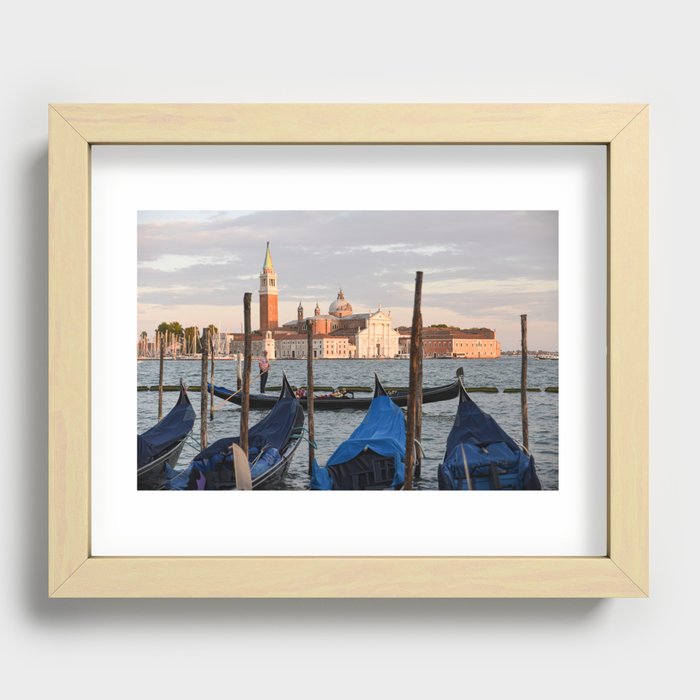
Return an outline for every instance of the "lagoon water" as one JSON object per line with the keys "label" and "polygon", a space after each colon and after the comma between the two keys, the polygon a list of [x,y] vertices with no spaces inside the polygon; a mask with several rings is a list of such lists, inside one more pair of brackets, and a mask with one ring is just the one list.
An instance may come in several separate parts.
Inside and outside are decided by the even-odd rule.
{"label": "lagoon water", "polygon": [[[505,356],[496,360],[432,359],[424,361],[424,386],[429,387],[443,385],[451,382],[458,367],[463,367],[466,387],[492,386],[500,389],[497,394],[474,393],[470,396],[482,409],[491,414],[514,439],[521,441],[520,393],[502,393],[503,388],[520,386],[520,357]],[[543,488],[549,490],[558,489],[558,393],[528,392],[530,447]],[[314,363],[314,381],[317,386],[372,386],[375,370],[385,386],[407,386],[409,362],[404,360],[320,360]],[[442,458],[447,437],[455,417],[457,399],[424,406],[422,443],[425,451],[421,479],[415,484],[418,489],[437,489],[437,468]],[[363,419],[365,410],[315,411],[316,456],[322,466],[337,447]],[[219,438],[237,435],[239,431],[240,408],[215,397],[215,417],[208,427],[209,444]],[[165,361],[164,384],[175,385],[182,378],[186,385],[200,385],[201,362],[190,360]],[[558,386],[558,361],[532,358],[528,362],[528,386],[534,388]],[[306,360],[278,360],[271,363],[269,386],[280,386],[284,371],[292,385],[299,386],[306,384]],[[279,489],[303,489],[308,487],[308,447],[302,442]],[[138,432],[142,433],[157,421],[157,391],[138,392]],[[217,360],[215,366],[215,384],[236,389],[236,361]],[[137,385],[158,385],[158,361],[139,361]],[[185,467],[198,450],[200,425],[198,420],[183,450],[177,468]],[[163,400],[163,414],[167,413],[177,400],[177,392],[165,392]],[[190,398],[199,419],[200,398],[198,392],[190,392]],[[258,393],[257,366],[254,362],[252,391]],[[251,424],[259,421],[265,412],[251,411]]]}

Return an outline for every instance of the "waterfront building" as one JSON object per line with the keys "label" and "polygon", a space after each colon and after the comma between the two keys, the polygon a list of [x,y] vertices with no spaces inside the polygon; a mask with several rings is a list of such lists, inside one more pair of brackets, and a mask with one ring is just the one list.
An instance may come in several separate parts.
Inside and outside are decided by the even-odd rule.
{"label": "waterfront building", "polygon": [[[471,359],[495,359],[501,357],[501,346],[495,335],[495,330],[485,328],[471,329],[465,329],[442,327],[426,327],[422,329],[424,357],[428,358],[449,357]],[[411,329],[407,327],[402,327],[398,329],[400,333],[400,342],[399,349],[402,354],[410,354],[410,337]]]}
{"label": "waterfront building", "polygon": [[320,308],[317,302],[312,316],[305,317],[301,301],[297,309],[297,319],[283,324],[283,329],[296,329],[298,333],[305,333],[310,324],[315,336],[327,336],[331,339],[338,339],[340,352],[344,352],[344,346],[340,345],[340,339],[347,341],[347,353],[344,357],[367,358],[394,358],[399,351],[399,333],[392,328],[390,311],[384,311],[380,308],[366,313],[354,313],[352,305],[345,297],[344,292],[340,289],[336,298],[330,305],[327,314],[321,314]]}
{"label": "waterfront building", "polygon": [[[272,331],[268,331],[263,334],[259,333],[252,334],[251,341],[251,352],[253,357],[260,357],[266,350],[268,359],[272,360],[276,358],[276,340]],[[233,356],[239,353],[244,354],[244,334],[240,333],[233,333],[230,345],[230,351]]]}
{"label": "waterfront building", "polygon": [[[319,359],[346,359],[354,356],[354,350],[347,337],[328,334],[313,337],[313,357]],[[307,358],[308,339],[306,334],[293,334],[276,339],[276,358],[281,359],[303,359]]]}

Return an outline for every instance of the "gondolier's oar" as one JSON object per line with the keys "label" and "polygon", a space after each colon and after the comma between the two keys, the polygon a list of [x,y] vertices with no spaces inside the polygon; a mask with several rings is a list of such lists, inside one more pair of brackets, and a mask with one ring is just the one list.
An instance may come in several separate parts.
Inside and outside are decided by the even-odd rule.
{"label": "gondolier's oar", "polygon": [[231,395],[224,399],[219,396],[216,397],[218,398],[225,402],[231,401],[233,398],[242,392],[242,389],[240,389],[235,392],[231,393]]}
{"label": "gondolier's oar", "polygon": [[[228,397],[224,399],[221,399],[223,398],[217,396],[218,399],[219,397],[222,401],[226,402],[231,401],[234,397],[238,395],[242,392],[242,388],[234,392]],[[213,384],[212,386],[212,391],[213,389]]]}
{"label": "gondolier's oar", "polygon": [[248,459],[244,452],[238,444],[234,443],[232,446],[232,453],[236,486],[236,490],[252,490],[252,479],[250,467]]}

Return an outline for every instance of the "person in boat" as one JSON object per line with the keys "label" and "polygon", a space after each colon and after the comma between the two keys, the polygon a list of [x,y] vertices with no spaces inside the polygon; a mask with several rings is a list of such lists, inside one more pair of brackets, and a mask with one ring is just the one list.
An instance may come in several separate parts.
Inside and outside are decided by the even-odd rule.
{"label": "person in boat", "polygon": [[260,393],[264,395],[267,381],[269,373],[270,364],[267,355],[267,351],[263,351],[262,357],[259,359],[260,383]]}
{"label": "person in boat", "polygon": [[298,399],[305,398],[306,396],[306,389],[302,387],[299,387],[295,392],[295,397]]}

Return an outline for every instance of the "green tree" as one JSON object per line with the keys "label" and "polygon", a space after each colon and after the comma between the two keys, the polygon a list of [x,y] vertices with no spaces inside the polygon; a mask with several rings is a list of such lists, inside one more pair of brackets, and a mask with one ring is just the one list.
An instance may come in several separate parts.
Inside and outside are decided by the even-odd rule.
{"label": "green tree", "polygon": [[178,338],[182,336],[184,332],[182,325],[179,322],[176,321],[172,322],[164,322],[160,323],[156,331],[162,333],[168,332]]}

